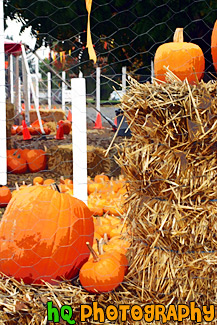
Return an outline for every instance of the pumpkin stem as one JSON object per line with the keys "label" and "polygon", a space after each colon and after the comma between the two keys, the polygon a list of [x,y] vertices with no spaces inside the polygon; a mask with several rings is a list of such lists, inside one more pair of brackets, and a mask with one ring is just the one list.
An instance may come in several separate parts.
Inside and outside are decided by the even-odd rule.
{"label": "pumpkin stem", "polygon": [[98,262],[100,260],[95,251],[91,246],[89,242],[86,242],[86,244],[88,248],[89,249],[91,254],[92,254],[94,262]]}
{"label": "pumpkin stem", "polygon": [[103,237],[105,244],[108,244],[108,237],[107,233],[104,233],[104,239]]}
{"label": "pumpkin stem", "polygon": [[60,193],[61,193],[59,186],[58,187],[57,183],[52,184],[54,185],[54,189]]}
{"label": "pumpkin stem", "polygon": [[100,253],[100,243],[99,239],[96,238],[97,248],[99,255]]}
{"label": "pumpkin stem", "polygon": [[184,42],[183,32],[183,28],[176,28],[173,39],[173,42]]}
{"label": "pumpkin stem", "polygon": [[19,190],[19,186],[17,182],[15,182],[15,186],[17,191]]}
{"label": "pumpkin stem", "polygon": [[104,253],[103,248],[104,243],[105,243],[103,238],[102,237],[99,241],[99,246],[98,251],[99,249],[99,255],[102,255]]}
{"label": "pumpkin stem", "polygon": [[60,182],[61,184],[65,184],[65,181],[63,176],[60,177]]}

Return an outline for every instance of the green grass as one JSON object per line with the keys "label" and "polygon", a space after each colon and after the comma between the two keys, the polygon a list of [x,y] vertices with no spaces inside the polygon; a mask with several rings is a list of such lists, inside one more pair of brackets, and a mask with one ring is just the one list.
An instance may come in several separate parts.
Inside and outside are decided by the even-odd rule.
{"label": "green grass", "polygon": [[[120,101],[110,100],[101,100],[100,103],[102,105],[115,105],[120,103]],[[94,104],[96,104],[96,101],[93,99],[87,98],[87,103]]]}

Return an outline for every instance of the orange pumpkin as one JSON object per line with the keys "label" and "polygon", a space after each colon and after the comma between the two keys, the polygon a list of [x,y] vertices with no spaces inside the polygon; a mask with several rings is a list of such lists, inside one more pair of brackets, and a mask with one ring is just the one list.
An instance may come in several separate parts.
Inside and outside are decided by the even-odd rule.
{"label": "orange pumpkin", "polygon": [[107,182],[109,181],[109,177],[107,175],[101,174],[100,175],[96,175],[94,178],[94,180],[96,183]]}
{"label": "orange pumpkin", "polygon": [[55,180],[51,179],[48,179],[44,180],[44,181],[43,185],[47,186],[52,184],[55,183]]}
{"label": "orange pumpkin", "polygon": [[92,248],[88,242],[87,244],[94,258],[89,259],[81,268],[79,275],[79,277],[81,284],[88,292],[93,293],[97,293],[108,292],[114,289],[119,286],[119,284],[123,281],[125,272],[125,267],[122,262],[121,262],[116,258],[109,252],[99,256],[96,253]]}
{"label": "orange pumpkin", "polygon": [[9,202],[12,197],[12,195],[10,190],[7,186],[4,186],[0,187],[0,207],[5,207],[7,206]]}
{"label": "orange pumpkin", "polygon": [[70,133],[72,124],[71,123],[69,120],[60,120],[57,124],[59,127],[62,123],[63,127],[63,133],[67,135]]}
{"label": "orange pumpkin", "polygon": [[[34,121],[31,125],[32,127],[36,128],[40,128],[39,120],[38,119]],[[42,120],[41,119],[42,125],[46,123]]]}
{"label": "orange pumpkin", "polygon": [[183,81],[186,77],[189,83],[194,83],[198,80],[196,79],[201,80],[204,74],[205,64],[204,54],[199,46],[193,43],[184,42],[183,37],[183,28],[177,28],[175,32],[173,42],[166,43],[159,46],[156,52],[154,59],[154,68],[155,78],[160,80],[165,81],[165,76],[166,70],[164,66],[168,67],[177,77]]}
{"label": "orange pumpkin", "polygon": [[211,37],[211,51],[213,63],[216,73],[217,71],[217,19],[216,22],[215,22]]}
{"label": "orange pumpkin", "polygon": [[60,193],[50,188],[39,185],[24,188],[15,195],[10,201],[3,216],[0,226],[0,271],[9,276],[14,276],[19,282],[22,278],[25,284],[40,283],[44,280],[55,285],[55,280],[63,278],[70,279],[74,278],[78,273],[82,265],[88,260],[90,252],[86,244],[88,240],[92,246],[93,241],[94,227],[91,213],[85,203],[67,194]]}
{"label": "orange pumpkin", "polygon": [[40,149],[32,149],[27,152],[26,156],[28,167],[31,172],[37,172],[43,170],[45,170],[46,166],[46,155],[45,151],[44,151]]}
{"label": "orange pumpkin", "polygon": [[25,173],[27,170],[27,164],[26,159],[22,157],[20,153],[22,151],[19,149],[17,150],[15,150],[12,154],[8,154],[7,159],[7,168],[9,172],[19,174]]}
{"label": "orange pumpkin", "polygon": [[33,180],[33,185],[42,185],[44,183],[44,179],[42,177],[38,176],[39,177],[35,177]]}

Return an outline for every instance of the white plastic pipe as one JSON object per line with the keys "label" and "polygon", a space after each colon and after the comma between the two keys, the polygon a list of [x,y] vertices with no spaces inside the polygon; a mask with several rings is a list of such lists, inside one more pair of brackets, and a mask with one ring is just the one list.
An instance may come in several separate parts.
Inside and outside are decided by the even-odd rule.
{"label": "white plastic pipe", "polygon": [[13,69],[14,71],[13,66],[13,56],[12,53],[9,57],[10,63],[10,73],[9,71],[10,75],[10,90],[11,102],[13,105],[14,101],[14,78],[13,71],[14,73]]}
{"label": "white plastic pipe", "polygon": [[[43,134],[45,133],[43,127],[40,114],[39,107],[36,106],[36,99],[34,87],[32,82],[31,78],[28,78],[28,76],[30,77],[30,71],[27,59],[24,45],[21,45],[22,50],[23,68],[23,74],[24,80],[26,79],[27,84],[26,88],[27,94],[26,96],[28,97],[28,85],[30,86],[33,98],[34,103],[36,108],[37,117],[39,121],[39,125],[41,130]],[[26,111],[30,109],[30,99],[27,98],[26,100],[28,107],[25,107]],[[28,120],[29,119],[30,121],[29,116],[29,112],[25,111],[26,124]],[[27,112],[28,114],[28,119],[27,118]],[[28,80],[29,79],[31,80]],[[25,104],[26,106],[26,103]]]}
{"label": "white plastic pipe", "polygon": [[126,93],[126,70],[127,72],[126,67],[125,65],[123,68],[122,66],[122,92],[125,93]]}
{"label": "white plastic pipe", "polygon": [[7,156],[6,151],[7,147],[6,142],[6,101],[5,94],[6,96],[5,89],[5,63],[4,42],[4,17],[3,0],[0,0],[0,185],[6,185],[7,183]]}
{"label": "white plastic pipe", "polygon": [[19,76],[18,81],[18,111],[20,114],[22,110],[21,95],[21,79]]}
{"label": "white plastic pipe", "polygon": [[154,64],[152,59],[151,61],[151,83],[153,83],[154,73]]}
{"label": "white plastic pipe", "polygon": [[28,126],[29,124],[30,126],[30,117],[29,113],[30,107],[30,103],[28,87],[28,75],[25,64],[25,60],[23,56],[22,57],[22,67],[23,85],[23,93],[25,108],[25,120]]}
{"label": "white plastic pipe", "polygon": [[72,78],[71,81],[72,110],[72,133],[73,155],[73,190],[74,196],[82,201],[87,204],[87,138],[86,115],[86,86],[84,78]]}
{"label": "white plastic pipe", "polygon": [[51,109],[51,72],[48,72],[47,74],[47,78],[48,92],[48,108]]}
{"label": "white plastic pipe", "polygon": [[19,108],[21,108],[21,104],[19,107],[19,94],[20,96],[19,91],[20,91],[19,86],[19,56],[16,56],[15,59],[15,101],[14,99],[15,107],[15,114],[21,113],[20,112]]}
{"label": "white plastic pipe", "polygon": [[62,80],[63,78],[62,85],[62,109],[65,113],[66,106],[65,108],[65,88],[66,90],[65,82],[64,82],[66,78],[66,74],[64,70],[62,73]]}
{"label": "white plastic pipe", "polygon": [[35,55],[35,95],[36,99],[35,97],[36,101],[35,105],[39,110],[39,61],[37,57]]}
{"label": "white plastic pipe", "polygon": [[97,67],[96,70],[96,108],[99,112],[100,110],[100,67]]}

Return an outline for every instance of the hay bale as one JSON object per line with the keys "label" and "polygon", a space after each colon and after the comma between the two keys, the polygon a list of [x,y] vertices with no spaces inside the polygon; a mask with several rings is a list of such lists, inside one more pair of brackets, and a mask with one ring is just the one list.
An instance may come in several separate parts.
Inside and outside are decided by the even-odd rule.
{"label": "hay bale", "polygon": [[[68,177],[72,177],[73,173],[73,158],[72,145],[65,145],[55,146],[48,149],[48,170],[57,173],[62,176]],[[97,174],[104,173],[109,175],[110,169],[110,159],[104,157],[104,149],[99,147],[87,146],[87,160],[88,176],[93,177]]]}
{"label": "hay bale", "polygon": [[[118,154],[116,160],[128,181],[129,187],[129,197],[127,201],[129,227],[133,235],[133,243],[130,257],[132,262],[131,271],[128,277],[132,287],[137,287],[141,299],[148,299],[144,292],[148,291],[149,297],[155,297],[156,303],[169,303],[173,297],[174,301],[188,303],[193,299],[201,306],[208,303],[212,303],[216,294],[216,273],[215,269],[217,244],[216,237],[216,197],[217,191],[216,162],[217,136],[216,93],[217,85],[206,84],[202,81],[196,85],[189,85],[186,79],[183,83],[167,69],[168,82],[159,82],[140,84],[131,78],[129,90],[123,98],[121,106],[132,133],[132,138],[117,146]],[[202,278],[209,279],[203,283]]]}
{"label": "hay bale", "polygon": [[55,133],[56,134],[57,127],[57,123],[52,121],[48,122],[47,122],[43,125],[46,126],[51,130],[51,134]]}
{"label": "hay bale", "polygon": [[[61,109],[40,109],[40,114],[42,119],[46,122],[57,122],[66,118],[65,116],[65,112]],[[36,120],[38,119],[36,110],[35,109],[31,109],[29,112],[30,118],[30,123],[32,123]]]}

